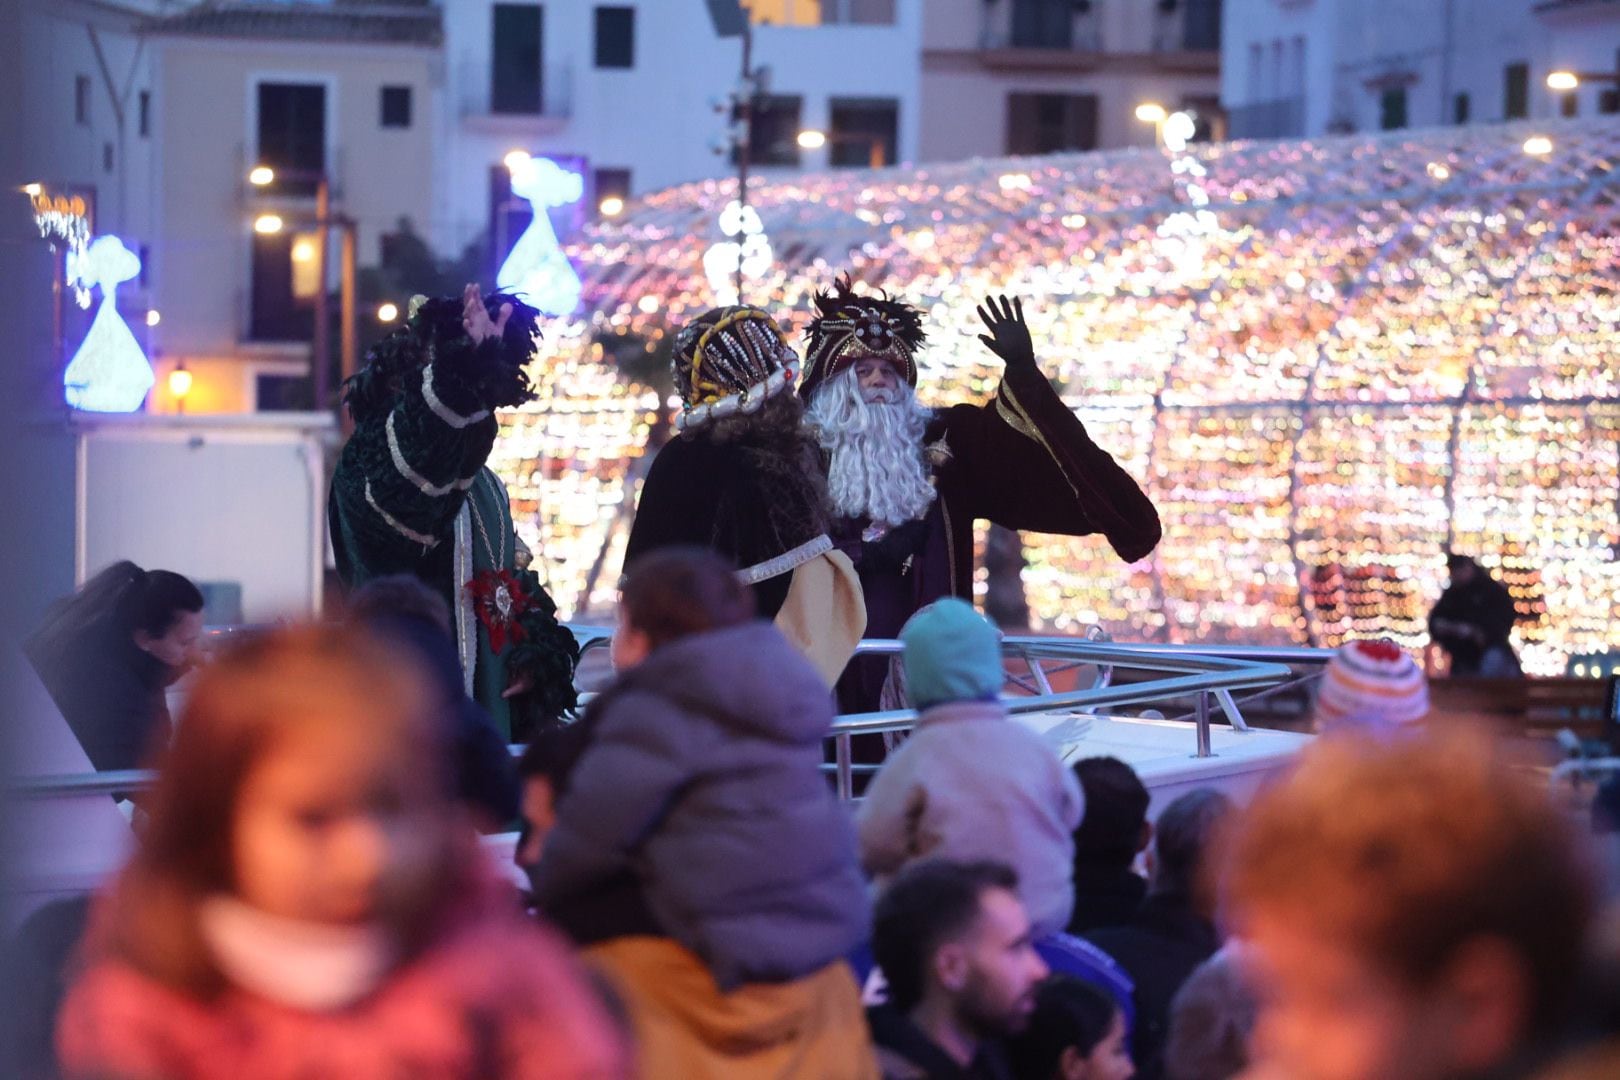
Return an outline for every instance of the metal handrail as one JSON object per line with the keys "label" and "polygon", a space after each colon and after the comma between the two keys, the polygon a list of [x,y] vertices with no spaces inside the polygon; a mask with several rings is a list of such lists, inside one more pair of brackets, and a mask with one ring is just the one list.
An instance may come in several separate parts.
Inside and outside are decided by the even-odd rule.
{"label": "metal handrail", "polygon": [[[1330,651],[1292,647],[1236,646],[1205,648],[1194,646],[1133,644],[1075,638],[1016,636],[1003,639],[1004,652],[1031,665],[1031,672],[1040,672],[1039,661],[1052,660],[1068,667],[1095,665],[1102,671],[1123,668],[1162,673],[1171,676],[1123,685],[1093,684],[1090,688],[1004,698],[1008,713],[1018,715],[1148,704],[1170,698],[1194,697],[1195,756],[1212,756],[1211,702],[1219,707],[1237,732],[1249,730],[1232,696],[1233,691],[1275,687],[1295,676],[1289,665],[1326,663]],[[10,794],[31,797],[110,795],[148,788],[156,774],[148,770],[12,778],[5,786]],[[840,798],[852,798],[854,771],[850,741],[853,736],[908,732],[920,719],[916,709],[896,709],[838,716],[828,735],[835,741],[835,768]],[[608,646],[613,633],[609,627],[571,626],[583,653]],[[864,639],[857,645],[857,656],[895,656],[903,654],[903,643],[894,639]]]}

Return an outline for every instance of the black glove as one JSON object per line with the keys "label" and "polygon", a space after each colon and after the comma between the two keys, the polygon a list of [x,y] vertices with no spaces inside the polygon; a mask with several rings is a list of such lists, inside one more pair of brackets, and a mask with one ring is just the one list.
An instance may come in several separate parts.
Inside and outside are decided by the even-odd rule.
{"label": "black glove", "polygon": [[990,299],[976,308],[978,315],[990,331],[989,335],[979,335],[979,339],[1010,367],[1020,365],[1034,367],[1035,361],[1032,340],[1018,299],[1009,300],[1004,296]]}

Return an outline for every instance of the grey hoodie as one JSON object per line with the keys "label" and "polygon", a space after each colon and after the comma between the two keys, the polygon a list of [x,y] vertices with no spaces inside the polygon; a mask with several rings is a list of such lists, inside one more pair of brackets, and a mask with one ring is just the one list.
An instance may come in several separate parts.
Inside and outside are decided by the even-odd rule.
{"label": "grey hoodie", "polygon": [[823,744],[834,715],[830,692],[814,669],[769,622],[756,622],[682,639],[655,650],[642,664],[622,675],[592,706],[593,730],[533,876],[540,907],[581,900],[628,868],[638,878],[648,907],[664,932],[702,957],[723,990],[747,982],[779,982],[798,978],[846,955],[866,937],[870,914],[851,818],[834,797],[821,771]]}

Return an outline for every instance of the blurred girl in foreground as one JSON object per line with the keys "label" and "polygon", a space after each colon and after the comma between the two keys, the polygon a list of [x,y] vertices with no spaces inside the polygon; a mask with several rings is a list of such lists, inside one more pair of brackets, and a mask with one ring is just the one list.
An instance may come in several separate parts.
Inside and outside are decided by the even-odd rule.
{"label": "blurred girl in foreground", "polygon": [[524,922],[490,877],[453,801],[423,682],[396,654],[354,631],[303,629],[272,634],[230,654],[199,678],[154,791],[143,846],[97,907],[87,945],[87,968],[69,995],[57,1033],[65,1074],[70,1077],[127,1078],[432,1077],[619,1077],[623,1055],[606,1015],[557,940]]}

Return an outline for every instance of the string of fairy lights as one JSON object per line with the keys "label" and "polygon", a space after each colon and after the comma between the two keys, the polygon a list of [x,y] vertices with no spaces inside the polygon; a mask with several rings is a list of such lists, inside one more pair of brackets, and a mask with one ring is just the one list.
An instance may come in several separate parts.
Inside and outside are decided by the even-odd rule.
{"label": "string of fairy lights", "polygon": [[[813,294],[842,269],[920,306],[928,335],[919,382],[928,401],[987,400],[1000,371],[978,340],[973,304],[991,292],[1022,296],[1044,368],[1096,439],[1144,483],[1161,511],[1166,539],[1148,561],[1124,567],[1098,538],[1027,537],[1026,597],[1041,627],[1070,633],[1098,623],[1122,640],[1336,644],[1352,636],[1387,635],[1413,649],[1426,644],[1426,613],[1444,585],[1447,547],[1477,556],[1510,585],[1526,618],[1515,635],[1528,672],[1562,673],[1569,657],[1620,649],[1620,376],[1612,356],[1620,318],[1620,122],[1604,119],[1542,124],[1551,153],[1525,152],[1526,126],[1482,126],[1310,142],[1227,144],[799,176],[750,188],[775,261],[750,281],[747,297],[802,330]],[[509,483],[520,528],[566,615],[596,618],[610,609],[643,448],[661,423],[658,389],[622,379],[600,343],[604,334],[635,334],[652,348],[672,329],[717,301],[701,265],[735,185],[707,180],[651,195],[567,247],[584,287],[578,314],[552,323],[534,369],[541,400],[508,416],[494,463]]]}

